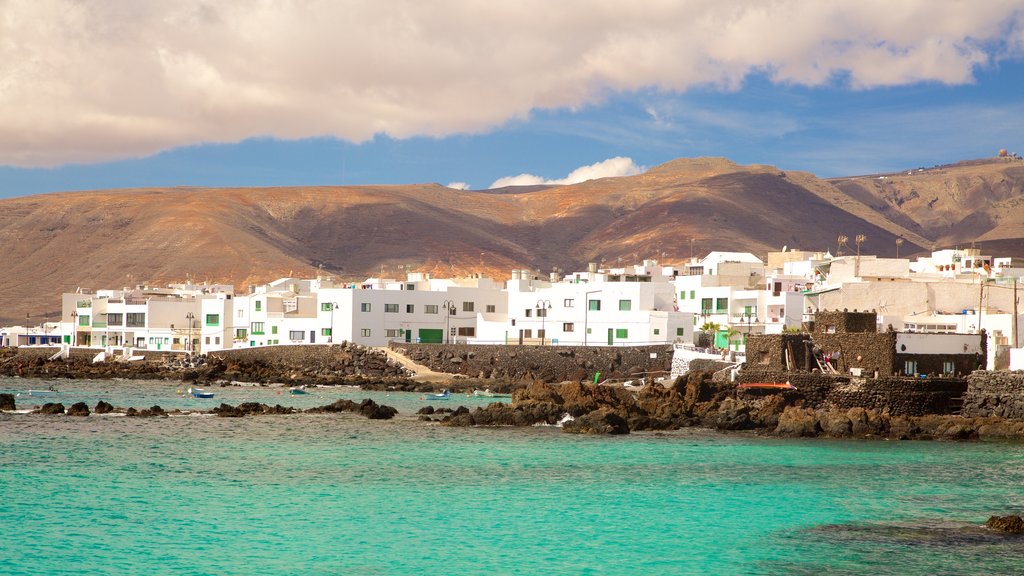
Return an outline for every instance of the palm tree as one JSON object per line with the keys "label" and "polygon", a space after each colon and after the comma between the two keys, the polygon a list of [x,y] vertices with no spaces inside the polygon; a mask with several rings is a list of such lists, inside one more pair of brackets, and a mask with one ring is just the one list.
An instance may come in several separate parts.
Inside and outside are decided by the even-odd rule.
{"label": "palm tree", "polygon": [[715,322],[707,321],[699,328],[705,335],[705,342],[701,343],[707,343],[709,347],[714,347],[714,335],[720,330],[720,325]]}
{"label": "palm tree", "polygon": [[[736,339],[736,337],[740,335],[740,331],[734,327],[730,326],[727,330],[727,343],[730,344]],[[738,350],[738,344],[737,347]]]}

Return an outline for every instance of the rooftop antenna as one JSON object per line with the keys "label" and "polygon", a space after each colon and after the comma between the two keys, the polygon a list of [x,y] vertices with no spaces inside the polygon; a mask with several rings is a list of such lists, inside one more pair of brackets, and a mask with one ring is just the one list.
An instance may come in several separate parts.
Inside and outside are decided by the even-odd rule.
{"label": "rooftop antenna", "polygon": [[904,239],[901,237],[897,237],[895,241],[896,249],[896,257],[898,260],[899,256],[899,252],[900,246],[904,243]]}

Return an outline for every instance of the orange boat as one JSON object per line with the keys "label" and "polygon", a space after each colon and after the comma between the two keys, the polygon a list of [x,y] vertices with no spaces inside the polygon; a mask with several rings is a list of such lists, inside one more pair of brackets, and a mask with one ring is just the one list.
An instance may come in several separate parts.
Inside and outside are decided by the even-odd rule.
{"label": "orange boat", "polygon": [[745,383],[737,385],[737,389],[766,389],[789,390],[796,390],[796,387],[788,382],[784,382],[782,383]]}

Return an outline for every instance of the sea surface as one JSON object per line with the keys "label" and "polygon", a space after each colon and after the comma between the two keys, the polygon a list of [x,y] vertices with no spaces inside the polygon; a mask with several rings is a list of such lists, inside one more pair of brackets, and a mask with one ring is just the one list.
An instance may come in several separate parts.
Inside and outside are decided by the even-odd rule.
{"label": "sea surface", "polygon": [[[209,409],[223,402],[256,401],[306,407],[367,397],[400,409],[394,421],[372,421],[353,414],[287,415],[235,418],[188,414],[168,418],[84,417],[0,413],[0,574],[996,574],[1020,574],[1024,568],[1024,538],[992,534],[978,527],[992,514],[1024,514],[1024,444],[1000,442],[922,442],[782,440],[693,429],[670,433],[603,437],[568,435],[553,427],[462,429],[418,421],[413,412],[427,403],[418,394],[318,388],[303,396],[289,396],[286,389],[244,387],[214,388],[214,400],[182,399],[175,383],[140,381],[60,381],[0,379],[0,393],[57,388],[51,397],[18,396],[19,409],[46,402],[107,401],[117,406]],[[484,405],[488,400],[456,396],[435,406]]]}

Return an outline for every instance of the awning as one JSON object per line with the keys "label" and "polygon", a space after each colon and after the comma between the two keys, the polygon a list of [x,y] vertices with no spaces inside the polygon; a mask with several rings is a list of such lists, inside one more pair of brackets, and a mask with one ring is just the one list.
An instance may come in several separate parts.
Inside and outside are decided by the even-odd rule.
{"label": "awning", "polygon": [[842,287],[840,286],[831,287],[825,288],[818,290],[812,290],[804,291],[801,293],[805,296],[814,296],[838,290]]}

